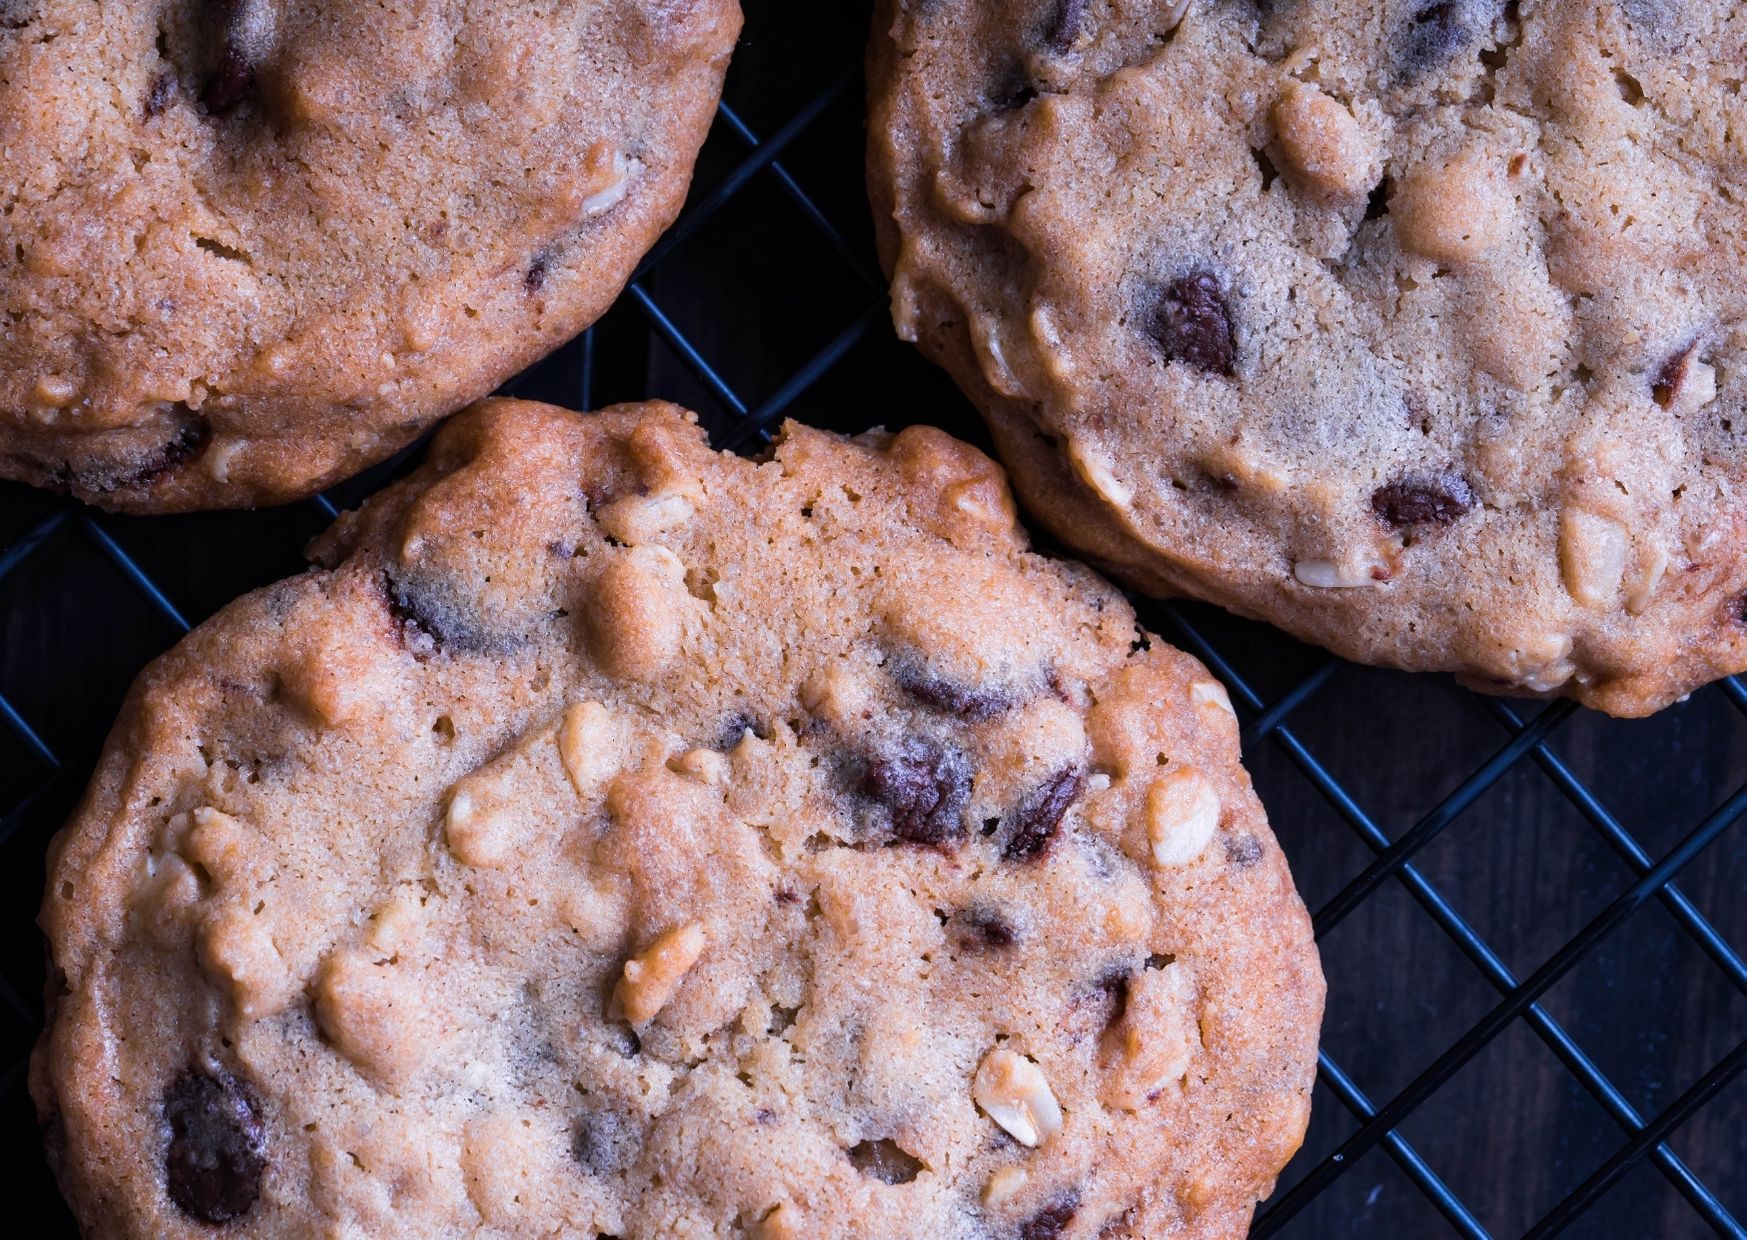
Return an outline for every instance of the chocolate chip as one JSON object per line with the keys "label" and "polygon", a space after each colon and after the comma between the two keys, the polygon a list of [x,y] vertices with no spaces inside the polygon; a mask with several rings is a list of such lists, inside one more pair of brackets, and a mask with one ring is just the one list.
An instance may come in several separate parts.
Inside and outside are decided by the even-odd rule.
{"label": "chocolate chip", "polygon": [[1472,45],[1491,24],[1492,11],[1497,7],[1496,0],[1435,0],[1416,9],[1397,35],[1397,56],[1402,78],[1409,79],[1452,59]]}
{"label": "chocolate chip", "polygon": [[71,485],[75,491],[103,495],[150,486],[166,475],[199,456],[211,437],[211,426],[206,420],[183,405],[177,404],[167,408],[176,424],[156,450],[130,467],[120,467],[108,464],[75,468],[63,467],[57,471],[51,485]]}
{"label": "chocolate chip", "polygon": [[1055,1197],[1052,1201],[1023,1222],[1018,1231],[1018,1240],[1058,1240],[1075,1216],[1079,1206],[1079,1196],[1076,1191],[1070,1190]]}
{"label": "chocolate chip", "polygon": [[1083,782],[1083,773],[1076,767],[1070,767],[1058,773],[1027,797],[1013,815],[1014,825],[1003,849],[1003,859],[1009,861],[1029,860],[1044,854],[1051,845],[1064,815],[1077,797]]}
{"label": "chocolate chip", "polygon": [[1652,383],[1652,397],[1659,407],[1668,408],[1673,404],[1690,373],[1691,364],[1699,346],[1696,340],[1668,358],[1658,371]]}
{"label": "chocolate chip", "polygon": [[524,287],[529,294],[539,293],[545,286],[551,258],[543,252],[534,257],[524,276]]}
{"label": "chocolate chip", "polygon": [[1424,524],[1449,525],[1470,511],[1476,502],[1476,497],[1466,480],[1458,474],[1447,474],[1404,478],[1378,488],[1371,497],[1371,508],[1378,519],[1396,528]]}
{"label": "chocolate chip", "polygon": [[481,626],[445,586],[413,576],[398,579],[386,571],[382,576],[390,613],[397,625],[403,644],[417,654],[429,655],[446,648],[470,654],[504,649],[507,643]]}
{"label": "chocolate chip", "polygon": [[956,940],[963,946],[975,950],[992,948],[1002,949],[1012,946],[1018,941],[1019,933],[1016,927],[996,909],[984,907],[973,907],[955,915],[953,919]]}
{"label": "chocolate chip", "polygon": [[1079,35],[1088,5],[1088,0],[1059,0],[1054,13],[1043,33],[1043,42],[1050,51],[1058,55],[1065,54],[1071,50]]}
{"label": "chocolate chip", "polygon": [[1037,97],[1038,92],[1021,65],[1013,64],[996,79],[988,94],[989,101],[998,111],[1012,111],[1022,107]]}
{"label": "chocolate chip", "polygon": [[254,82],[258,67],[267,54],[271,38],[273,15],[265,0],[210,0],[212,15],[221,28],[220,41],[215,66],[206,80],[201,93],[202,101],[211,113],[227,112],[241,102]]}
{"label": "chocolate chip", "polygon": [[265,1133],[256,1102],[245,1085],[226,1071],[191,1071],[176,1079],[165,1092],[162,1105],[163,1120],[168,1132],[164,1161],[165,1185],[169,1197],[184,1213],[201,1222],[219,1225],[246,1214],[257,1200],[266,1163]]}
{"label": "chocolate chip", "polygon": [[1249,868],[1260,860],[1262,853],[1261,846],[1255,836],[1246,833],[1226,839],[1225,854],[1228,862],[1240,868]]}
{"label": "chocolate chip", "polygon": [[154,77],[142,107],[143,117],[148,120],[158,117],[167,109],[176,92],[177,81],[173,74],[166,72]]}
{"label": "chocolate chip", "polygon": [[634,1127],[618,1114],[608,1109],[584,1114],[577,1122],[572,1142],[572,1153],[577,1163],[592,1175],[607,1176],[623,1171],[636,1160],[638,1143]]}
{"label": "chocolate chip", "polygon": [[927,706],[972,722],[983,720],[1010,708],[1011,700],[999,691],[963,685],[936,674],[918,659],[906,657],[892,660],[893,680],[911,697]]}
{"label": "chocolate chip", "polygon": [[961,840],[966,832],[960,815],[970,792],[971,774],[968,760],[961,751],[932,742],[913,739],[894,755],[869,762],[860,784],[861,790],[889,811],[892,832],[901,839],[921,844],[940,845]]}
{"label": "chocolate chip", "polygon": [[1149,311],[1146,330],[1168,361],[1179,361],[1207,373],[1233,376],[1236,353],[1235,328],[1219,278],[1209,271],[1198,270],[1181,277],[1158,292],[1156,302]]}
{"label": "chocolate chip", "polygon": [[849,1160],[859,1172],[889,1185],[904,1184],[913,1181],[923,1168],[923,1164],[889,1139],[883,1138],[873,1141],[862,1141],[847,1151]]}

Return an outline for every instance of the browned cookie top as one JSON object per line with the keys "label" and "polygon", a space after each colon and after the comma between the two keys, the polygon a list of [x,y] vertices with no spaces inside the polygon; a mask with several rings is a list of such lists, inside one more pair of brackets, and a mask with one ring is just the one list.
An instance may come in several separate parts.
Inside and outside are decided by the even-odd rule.
{"label": "browned cookie top", "polygon": [[1150,590],[1206,597],[1366,661],[1457,672],[1490,688],[1568,695],[1619,714],[1645,713],[1747,662],[1747,558],[1740,555],[1747,502],[1747,287],[1738,277],[1747,230],[1747,102],[1739,88],[1747,31],[1740,5],[1708,0],[887,0],[875,22],[871,178],[899,330],[947,366],[986,413],[1022,494],[1056,532]]}
{"label": "browned cookie top", "polygon": [[91,1232],[161,1236],[226,1234],[871,1237],[1238,1236],[1305,1129],[1323,990],[1308,921],[1243,770],[1227,696],[1197,662],[1146,636],[1117,592],[1086,570],[1028,552],[999,468],[972,449],[928,428],[847,440],[791,426],[765,463],[711,453],[690,417],[669,406],[620,407],[595,416],[493,401],[442,431],[423,470],[340,522],[316,549],[317,569],[232,604],[147,671],[131,696],[84,805],[56,846],[43,918],[59,983],[32,1077],[68,1201]]}
{"label": "browned cookie top", "polygon": [[436,418],[481,395],[601,314],[682,201],[740,21],[735,0],[567,0],[541,5],[450,0],[172,0],[102,5],[89,0],[0,0],[0,475],[63,489],[110,508],[162,510],[275,502],[307,494],[389,454]]}

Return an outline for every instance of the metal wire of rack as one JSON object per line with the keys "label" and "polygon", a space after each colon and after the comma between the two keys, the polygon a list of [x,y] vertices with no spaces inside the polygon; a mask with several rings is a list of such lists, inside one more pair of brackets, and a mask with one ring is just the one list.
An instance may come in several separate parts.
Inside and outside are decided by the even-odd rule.
{"label": "metal wire of rack", "polygon": [[[1726,680],[1648,723],[1621,724],[1559,702],[1544,707],[1473,696],[1440,679],[1361,670],[1203,606],[1135,600],[1149,626],[1200,656],[1228,686],[1241,714],[1246,757],[1311,908],[1332,990],[1308,1146],[1258,1213],[1254,1235],[1690,1235],[1746,1236],[1747,966],[1739,950],[1747,909],[1747,686]],[[595,328],[505,386],[506,392],[579,407],[658,394],[698,408],[719,447],[755,449],[785,415],[849,431],[928,420],[987,445],[973,414],[944,380],[891,338],[861,190],[861,59],[866,7],[748,0],[746,33],[686,212],[642,263],[620,302]],[[42,1167],[23,1074],[40,1023],[41,953],[30,919],[40,898],[43,848],[79,793],[122,689],[142,664],[231,596],[295,570],[303,541],[404,468],[418,449],[304,504],[259,513],[123,520],[18,487],[0,487],[0,869],[7,929],[0,939],[0,1143],[14,1168]],[[13,1174],[23,1216],[68,1221],[47,1174]]]}

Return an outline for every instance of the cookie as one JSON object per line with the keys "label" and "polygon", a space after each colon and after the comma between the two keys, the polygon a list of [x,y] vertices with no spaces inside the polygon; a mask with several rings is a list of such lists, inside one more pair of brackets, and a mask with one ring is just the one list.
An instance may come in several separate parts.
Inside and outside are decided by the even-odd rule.
{"label": "cookie", "polygon": [[84,0],[0,0],[0,124],[7,174],[0,178],[0,476],[64,490],[113,510],[162,511],[263,504],[303,497],[393,453],[438,418],[481,396],[601,315],[681,205],[741,20],[734,0],[614,0],[533,5],[511,3],[198,0],[103,6]]}
{"label": "cookie", "polygon": [[581,414],[491,401],[441,431],[425,466],[323,536],[310,572],[235,602],[150,668],[130,697],[83,806],[54,849],[44,915],[56,980],[31,1080],[67,1199],[92,1233],[192,1237],[221,1222],[239,1234],[986,1237],[1237,1236],[1304,1133],[1324,990],[1308,921],[1239,759],[1227,695],[1197,662],[1144,634],[1122,597],[1088,570],[1028,552],[998,466],[931,428],[845,439],[791,426],[763,463],[712,453],[689,415],[659,404]]}
{"label": "cookie", "polygon": [[1362,661],[1454,673],[1490,691],[1566,696],[1619,715],[1645,714],[1746,663],[1747,293],[1737,275],[1747,235],[1737,82],[1747,31],[1721,0],[971,0],[950,4],[886,1],[871,49],[870,179],[898,331],[946,367],[985,414],[1022,499],[1053,532],[1145,591],[1207,599]]}

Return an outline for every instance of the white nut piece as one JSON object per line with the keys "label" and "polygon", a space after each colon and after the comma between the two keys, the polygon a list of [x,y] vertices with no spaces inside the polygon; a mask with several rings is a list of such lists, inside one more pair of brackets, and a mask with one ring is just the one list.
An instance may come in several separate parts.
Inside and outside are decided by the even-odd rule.
{"label": "white nut piece", "polygon": [[589,701],[571,705],[565,712],[557,736],[560,760],[578,795],[586,797],[620,769],[622,760],[622,736],[608,708],[599,702]]}
{"label": "white nut piece", "polygon": [[706,936],[700,923],[692,923],[664,933],[644,952],[627,960],[614,994],[615,1001],[627,1020],[634,1025],[644,1025],[654,1018],[671,999],[683,978],[700,957],[706,942]]}
{"label": "white nut piece", "polygon": [[693,781],[710,786],[719,786],[727,781],[729,766],[727,758],[721,753],[706,748],[696,748],[667,760],[668,769]]}
{"label": "white nut piece", "polygon": [[1235,717],[1235,711],[1225,686],[1219,682],[1211,680],[1198,680],[1190,686],[1190,696],[1192,703],[1198,707],[1207,706],[1215,707]]}
{"label": "white nut piece", "polygon": [[494,781],[475,776],[461,780],[452,789],[445,818],[445,839],[452,853],[466,865],[489,868],[501,866],[515,853],[519,838],[512,810],[503,803]]}
{"label": "white nut piece", "polygon": [[628,193],[633,177],[641,167],[641,162],[614,149],[609,160],[602,157],[599,147],[603,144],[598,144],[588,154],[590,163],[598,165],[594,170],[598,176],[596,187],[580,204],[581,218],[588,219],[603,213],[623,200]]}
{"label": "white nut piece", "polygon": [[630,495],[611,501],[595,514],[602,529],[612,537],[628,545],[636,545],[683,526],[692,519],[696,510],[691,498],[681,493],[672,492],[658,495]]}
{"label": "white nut piece", "polygon": [[1624,525],[1610,517],[1578,508],[1566,508],[1561,515],[1559,550],[1562,578],[1568,593],[1579,604],[1588,607],[1610,606],[1618,595],[1625,572],[1629,547],[1629,534]]}
{"label": "white nut piece", "polygon": [[1031,1060],[1005,1048],[997,1048],[986,1054],[978,1069],[972,1087],[973,1100],[989,1117],[1017,1141],[1028,1147],[1036,1147],[1048,1141],[1061,1131],[1063,1124],[1062,1112],[1041,1069]]}
{"label": "white nut piece", "polygon": [[635,680],[653,679],[677,654],[682,640],[686,607],[693,602],[684,584],[685,567],[672,552],[655,544],[628,548],[613,558],[599,576],[585,619],[596,660],[609,675]]}
{"label": "white nut piece", "polygon": [[1028,1180],[1028,1175],[1022,1168],[1015,1166],[1007,1166],[998,1169],[991,1175],[985,1185],[982,1196],[985,1206],[998,1207],[1015,1196],[1024,1186]]}
{"label": "white nut piece", "polygon": [[1275,104],[1272,114],[1283,154],[1302,184],[1317,193],[1332,197],[1358,199],[1375,184],[1380,171],[1378,143],[1348,108],[1316,87],[1290,79]]}
{"label": "white nut piece", "polygon": [[1189,767],[1181,767],[1156,779],[1148,791],[1145,808],[1148,837],[1155,863],[1162,866],[1179,866],[1191,862],[1207,848],[1221,820],[1222,807],[1215,789],[1200,773]]}
{"label": "white nut piece", "polygon": [[1382,579],[1376,573],[1383,566],[1376,562],[1354,559],[1341,560],[1321,559],[1304,559],[1293,563],[1293,576],[1302,584],[1318,588],[1354,588],[1376,586]]}

